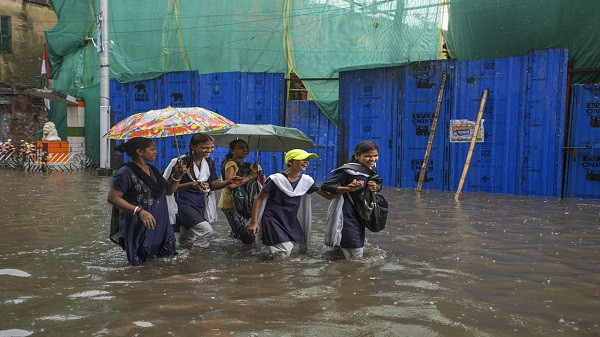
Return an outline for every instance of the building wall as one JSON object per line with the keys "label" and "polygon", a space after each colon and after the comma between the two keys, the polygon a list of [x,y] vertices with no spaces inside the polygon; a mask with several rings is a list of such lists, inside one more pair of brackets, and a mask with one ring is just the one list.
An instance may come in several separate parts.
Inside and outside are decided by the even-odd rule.
{"label": "building wall", "polygon": [[37,132],[42,129],[44,124],[48,121],[48,116],[43,104],[42,99],[22,94],[15,94],[13,95],[0,95],[5,98],[1,101],[8,104],[0,104],[0,140],[4,141],[11,139],[17,143],[23,140],[30,142],[38,138]]}
{"label": "building wall", "polygon": [[24,85],[39,86],[41,82],[40,72],[41,70],[41,60],[45,43],[44,30],[52,28],[57,23],[57,18],[53,10],[48,6],[21,0],[2,0],[0,3],[0,12],[2,16],[11,16],[12,46],[12,54],[0,54],[0,82],[10,84],[17,84]]}

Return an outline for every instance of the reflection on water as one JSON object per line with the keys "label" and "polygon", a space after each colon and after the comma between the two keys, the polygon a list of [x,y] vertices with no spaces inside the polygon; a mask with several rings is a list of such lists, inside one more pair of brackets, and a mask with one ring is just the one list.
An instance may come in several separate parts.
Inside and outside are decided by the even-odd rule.
{"label": "reflection on water", "polygon": [[138,267],[128,267],[124,252],[108,240],[109,206],[105,201],[110,178],[97,176],[93,173],[56,173],[47,175],[0,171],[0,211],[2,215],[0,248],[0,336],[57,335],[128,335],[315,336],[543,336],[554,335],[575,336],[600,334],[600,268],[600,202],[464,193],[460,202],[454,202],[452,193],[387,189],[385,193],[391,205],[390,223],[383,233],[367,233],[368,240],[364,261],[348,263],[322,247],[326,201],[314,197],[314,239],[308,255],[295,254],[288,261],[271,261],[267,250],[263,246],[246,247],[228,238],[228,226],[223,217],[215,226],[215,240],[209,249],[185,251],[173,259],[155,260]]}

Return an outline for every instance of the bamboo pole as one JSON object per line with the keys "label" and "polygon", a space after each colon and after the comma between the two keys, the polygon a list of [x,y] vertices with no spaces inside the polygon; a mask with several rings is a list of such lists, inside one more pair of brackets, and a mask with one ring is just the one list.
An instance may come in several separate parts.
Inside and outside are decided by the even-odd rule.
{"label": "bamboo pole", "polygon": [[472,136],[469,149],[463,170],[456,193],[454,199],[458,201],[463,187],[470,164],[480,127],[481,121],[489,92],[486,88],[483,93],[480,106],[478,113],[476,122],[474,132]]}
{"label": "bamboo pole", "polygon": [[441,108],[441,104],[447,75],[445,71],[442,76],[440,88],[438,96],[436,108],[432,123],[424,158],[421,169],[418,181],[417,191],[421,191],[424,180],[426,174],[427,164],[429,160],[430,154],[434,139],[438,121]]}

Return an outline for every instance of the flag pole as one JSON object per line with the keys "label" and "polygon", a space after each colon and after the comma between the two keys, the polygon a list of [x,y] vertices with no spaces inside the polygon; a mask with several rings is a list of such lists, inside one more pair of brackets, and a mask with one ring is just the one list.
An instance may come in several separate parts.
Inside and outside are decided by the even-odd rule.
{"label": "flag pole", "polygon": [[[47,48],[45,43],[44,45],[44,49],[42,59],[41,75],[42,77],[42,85],[43,89],[48,90],[50,89],[50,81],[49,76],[50,72],[49,63],[47,57]],[[44,103],[47,113],[50,109],[50,100],[46,98],[44,99]]]}

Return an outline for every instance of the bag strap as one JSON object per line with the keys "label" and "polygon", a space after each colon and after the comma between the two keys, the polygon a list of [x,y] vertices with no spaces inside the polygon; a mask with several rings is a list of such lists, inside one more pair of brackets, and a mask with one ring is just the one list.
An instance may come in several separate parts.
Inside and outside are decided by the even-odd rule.
{"label": "bag strap", "polygon": [[348,169],[353,170],[359,172],[363,174],[369,175],[368,180],[372,180],[378,183],[378,184],[382,184],[383,183],[383,179],[379,176],[375,170],[365,167],[362,165],[355,163],[347,163],[343,165],[334,170],[335,171],[344,169]]}
{"label": "bag strap", "polygon": [[376,172],[360,164],[356,163],[347,163],[334,170],[335,171],[344,169],[348,169],[356,171],[370,176],[375,175],[376,175]]}

